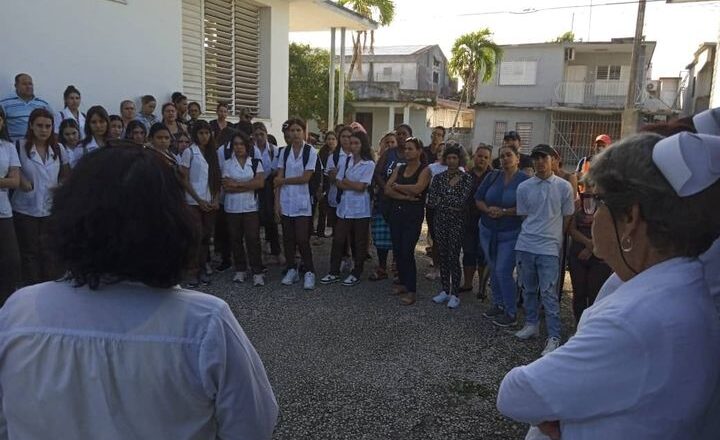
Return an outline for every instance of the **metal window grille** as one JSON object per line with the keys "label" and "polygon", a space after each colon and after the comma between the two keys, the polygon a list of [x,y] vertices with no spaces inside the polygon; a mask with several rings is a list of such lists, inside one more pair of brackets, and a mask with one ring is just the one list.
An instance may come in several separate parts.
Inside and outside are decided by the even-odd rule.
{"label": "metal window grille", "polygon": [[600,114],[576,112],[552,112],[551,119],[551,137],[553,144],[560,154],[563,161],[564,166],[569,167],[576,165],[581,158],[589,155],[595,138],[601,134],[607,134],[613,139],[619,139],[621,127],[621,113],[607,114]]}
{"label": "metal window grille", "polygon": [[530,154],[529,153],[532,147],[532,136],[533,124],[529,122],[516,122],[516,130],[520,137],[521,145],[521,152]]}
{"label": "metal window grille", "polygon": [[497,148],[501,147],[502,145],[504,135],[507,130],[507,122],[503,121],[496,121],[495,123],[494,142],[493,146]]}

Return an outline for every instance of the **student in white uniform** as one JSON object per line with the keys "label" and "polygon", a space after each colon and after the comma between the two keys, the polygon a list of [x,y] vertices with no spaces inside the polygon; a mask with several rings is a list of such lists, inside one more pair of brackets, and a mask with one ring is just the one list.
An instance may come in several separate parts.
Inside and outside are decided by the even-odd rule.
{"label": "student in white uniform", "polygon": [[58,135],[58,142],[65,148],[68,158],[70,167],[72,168],[82,155],[81,151],[76,152],[76,148],[82,150],[82,146],[80,144],[81,137],[77,121],[73,119],[65,119],[60,125]]}
{"label": "student in white uniform", "polygon": [[85,127],[84,138],[81,144],[82,149],[76,149],[72,161],[75,164],[83,155],[105,146],[108,139],[110,123],[109,116],[106,110],[101,106],[92,106],[87,113],[87,122]]}
{"label": "student in white uniform", "polygon": [[109,126],[107,138],[108,140],[113,139],[120,139],[124,132],[124,124],[122,118],[118,115],[109,115]]}
{"label": "student in white uniform", "polygon": [[274,193],[273,180],[276,174],[277,163],[279,154],[278,147],[269,142],[267,130],[266,126],[261,122],[256,122],[252,124],[253,129],[254,149],[253,157],[262,161],[265,179],[265,184],[258,194],[259,200],[259,208],[260,222],[265,232],[265,239],[270,247],[270,262],[274,264],[283,265],[286,263],[280,246],[278,226],[274,217]]}
{"label": "student in white uniform", "polygon": [[340,280],[341,257],[346,248],[347,241],[352,237],[356,251],[353,270],[341,283],[345,286],[351,286],[359,284],[368,250],[370,221],[372,213],[369,186],[372,180],[375,169],[375,163],[369,139],[366,133],[359,131],[354,131],[350,139],[350,155],[338,170],[335,181],[340,195],[340,201],[337,208],[337,222],[334,230],[331,256],[330,273],[321,279],[321,284],[330,284]]}
{"label": "student in white uniform", "polygon": [[80,111],[81,97],[80,91],[74,85],[68,85],[63,94],[64,104],[64,108],[55,115],[54,122],[54,132],[59,135],[60,125],[65,120],[71,119],[76,121],[79,127],[80,133],[84,133],[86,121],[86,115]]}
{"label": "student in white uniform", "polygon": [[593,305],[583,312],[575,335],[566,344],[531,364],[513,369],[501,383],[497,404],[500,412],[516,420],[536,425],[551,438],[578,439],[697,439],[720,376],[720,323],[709,292],[702,263],[697,257],[708,249],[720,232],[720,212],[716,201],[720,199],[720,137],[682,133],[666,138],[653,134],[640,134],[623,139],[594,158],[588,176],[595,189],[594,204],[585,203],[583,210],[594,211],[592,238],[596,255],[605,260],[616,273],[608,282],[618,286],[615,290],[603,289]]}
{"label": "student in white uniform", "polygon": [[312,207],[309,183],[314,174],[317,160],[317,152],[313,147],[305,143],[306,129],[305,121],[299,118],[295,118],[286,121],[286,131],[290,144],[279,152],[277,175],[274,182],[276,188],[276,216],[281,218],[283,233],[284,249],[287,267],[287,271],[281,283],[288,286],[300,280],[298,270],[295,266],[295,255],[296,249],[300,252],[303,267],[306,271],[304,275],[304,288],[309,291],[315,288],[315,273],[311,247],[309,241],[312,225]]}
{"label": "student in white uniform", "polygon": [[20,277],[20,256],[13,222],[12,213],[9,197],[9,190],[18,188],[20,183],[20,163],[16,147],[10,140],[6,123],[6,115],[3,109],[0,105],[0,244],[0,293],[0,308],[15,289]]}
{"label": "student in white uniform", "polygon": [[[327,202],[328,206],[327,213],[328,223],[332,225],[334,234],[335,224],[337,221],[337,207],[339,203],[338,194],[338,189],[336,184],[337,174],[339,169],[344,166],[347,160],[352,154],[350,147],[351,137],[353,130],[350,126],[342,126],[337,133],[339,140],[339,145],[327,159],[327,165],[324,173],[330,182],[327,194]],[[346,241],[340,268],[341,273],[352,269],[352,258],[350,257],[349,244],[352,242],[350,234]]]}
{"label": "student in white uniform", "polygon": [[143,122],[138,120],[133,120],[126,126],[125,131],[124,139],[133,141],[138,145],[145,145],[147,141],[148,130]]}
{"label": "student in white uniform", "polygon": [[[227,214],[227,220],[233,257],[236,271],[233,281],[237,283],[242,283],[247,279],[248,261],[252,273],[254,286],[265,286],[261,254],[260,233],[259,200],[258,193],[265,185],[265,177],[263,161],[255,158],[247,152],[252,151],[253,144],[250,137],[242,132],[237,132],[231,140],[232,150],[231,156],[225,158],[222,168],[222,182],[224,193],[224,208]],[[247,245],[247,253],[243,244]]]}
{"label": "student in white uniform", "polygon": [[21,167],[20,186],[13,194],[12,205],[16,233],[20,250],[23,280],[25,284],[34,284],[55,279],[62,274],[62,270],[57,268],[54,257],[50,251],[49,219],[52,205],[52,191],[62,180],[69,170],[65,149],[56,140],[53,130],[53,118],[51,113],[44,109],[36,109],[31,113],[26,138],[19,141],[19,156]]}
{"label": "student in white uniform", "polygon": [[192,139],[194,143],[182,153],[180,164],[187,188],[186,202],[190,205],[198,223],[202,230],[201,242],[196,261],[191,270],[191,275],[195,278],[188,283],[188,287],[196,287],[201,284],[205,285],[209,284],[209,278],[204,270],[205,264],[208,259],[210,239],[212,237],[216,214],[219,207],[219,202],[221,183],[221,174],[215,141],[212,130],[206,121],[198,121],[193,127]]}

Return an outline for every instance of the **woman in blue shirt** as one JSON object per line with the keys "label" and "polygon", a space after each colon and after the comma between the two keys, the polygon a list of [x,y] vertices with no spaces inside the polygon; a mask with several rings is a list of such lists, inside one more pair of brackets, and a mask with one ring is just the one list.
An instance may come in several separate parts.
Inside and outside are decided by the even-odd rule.
{"label": "woman in blue shirt", "polygon": [[480,241],[490,269],[493,306],[483,315],[492,319],[494,324],[505,327],[514,325],[516,321],[516,289],[512,274],[515,264],[515,245],[521,228],[522,218],[516,215],[516,194],[518,185],[529,178],[525,173],[519,171],[520,153],[513,145],[500,148],[499,155],[501,169],[488,174],[478,189],[475,195],[476,204],[481,214],[479,225]]}

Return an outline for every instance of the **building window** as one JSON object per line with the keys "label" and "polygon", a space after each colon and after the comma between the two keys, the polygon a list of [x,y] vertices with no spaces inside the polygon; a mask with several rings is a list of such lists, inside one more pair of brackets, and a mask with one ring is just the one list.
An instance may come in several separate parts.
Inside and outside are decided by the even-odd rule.
{"label": "building window", "polygon": [[621,73],[622,69],[620,65],[605,65],[601,66],[597,66],[596,77],[597,80],[610,80],[619,81],[621,77]]}
{"label": "building window", "polygon": [[525,153],[529,153],[530,151],[532,134],[533,124],[529,122],[518,122],[515,129],[520,137],[521,139],[521,151]]}
{"label": "building window", "polygon": [[434,84],[438,84],[439,82],[439,72],[433,72],[433,82]]}
{"label": "building window", "polygon": [[393,70],[392,67],[384,67],[383,70],[383,76],[388,77],[392,77]]}
{"label": "building window", "polygon": [[227,102],[231,114],[238,115],[242,107],[249,108],[253,114],[258,114],[259,96],[259,7],[246,0],[206,0],[200,3],[190,0],[183,0],[183,20],[182,24],[183,36],[183,89],[189,99],[204,103],[206,111],[214,111],[218,102]]}
{"label": "building window", "polygon": [[493,145],[494,147],[498,148],[502,146],[504,135],[507,130],[507,122],[503,121],[496,121],[495,124],[494,140]]}
{"label": "building window", "polygon": [[441,61],[436,58],[433,58],[433,67],[436,68],[440,68]]}
{"label": "building window", "polygon": [[519,85],[536,85],[537,69],[537,60],[519,60],[517,61],[501,61],[499,71],[498,80],[498,84],[502,86]]}

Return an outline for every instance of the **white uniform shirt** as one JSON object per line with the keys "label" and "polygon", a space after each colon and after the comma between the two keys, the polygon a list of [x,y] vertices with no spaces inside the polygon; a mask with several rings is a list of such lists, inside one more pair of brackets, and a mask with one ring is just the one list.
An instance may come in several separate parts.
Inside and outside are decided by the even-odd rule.
{"label": "white uniform shirt", "polygon": [[71,282],[48,282],[16,291],[0,311],[0,386],[3,404],[0,408],[0,438],[31,440],[50,439],[172,439],[176,440],[243,439],[270,440],[276,421],[278,408],[261,360],[226,303],[210,295],[179,289],[154,289],[139,283],[122,282],[103,286],[97,292],[85,287],[74,288]]}
{"label": "white uniform shirt", "polygon": [[[285,170],[284,178],[290,178],[302,176],[305,171],[314,171],[318,159],[316,149],[311,146],[305,144],[299,151],[297,157],[290,146],[285,147],[280,150],[277,168]],[[291,217],[308,216],[312,216],[312,209],[308,183],[300,185],[292,185],[284,184],[280,190],[280,202],[282,215]],[[310,151],[307,165],[303,167],[303,150],[306,146],[310,147]],[[285,148],[290,148],[286,165],[284,160]]]}
{"label": "white uniform shirt", "polygon": [[529,365],[515,368],[506,375],[500,387],[497,404],[501,413],[516,420],[532,424],[559,419],[563,439],[582,440],[631,439],[635,440],[666,439],[694,439],[702,424],[705,411],[720,377],[720,324],[705,282],[702,265],[697,259],[675,258],[656,265],[642,272],[612,292],[607,287],[594,304],[584,312],[575,335],[566,344]]}
{"label": "white uniform shirt", "polygon": [[273,145],[268,142],[262,152],[257,146],[254,146],[254,158],[262,160],[262,165],[265,172],[265,178],[268,178],[271,172],[277,168],[278,156],[278,146]]}
{"label": "white uniform shirt", "polygon": [[[334,160],[335,154],[329,154],[327,161],[327,165],[324,174],[328,176],[328,172],[333,170],[338,169],[344,168],[348,155],[342,148],[343,147],[338,146],[340,152],[339,155],[337,165]],[[337,197],[337,187],[333,182],[328,189],[327,198],[329,207],[337,208],[338,204]]]}
{"label": "white uniform shirt", "polygon": [[54,120],[54,132],[59,134],[59,129],[61,124],[63,120],[67,119],[71,119],[75,120],[78,124],[79,128],[79,133],[78,133],[81,138],[85,136],[85,131],[86,117],[82,112],[78,112],[80,117],[76,119],[72,112],[66,107],[62,110],[56,113]]}
{"label": "white uniform shirt", "polygon": [[48,148],[47,160],[43,162],[34,145],[31,149],[29,158],[24,147],[24,140],[20,140],[21,145],[19,157],[21,165],[21,174],[32,183],[33,189],[26,192],[19,189],[14,192],[11,202],[14,211],[33,217],[49,217],[52,204],[52,189],[57,186],[61,165],[67,163],[67,151],[59,144],[60,157],[55,157],[52,148]]}
{"label": "white uniform shirt", "polygon": [[[263,166],[260,161],[254,174],[252,168],[252,159],[248,157],[243,167],[233,153],[230,159],[224,161],[222,168],[222,177],[231,179],[240,182],[248,182],[254,179],[256,173],[263,173]],[[241,213],[254,212],[258,211],[258,203],[255,191],[248,191],[237,193],[225,193],[224,198],[224,208],[227,213]]]}
{"label": "white uniform shirt", "polygon": [[[21,166],[16,147],[14,144],[0,139],[0,178],[6,178],[11,167],[19,167]],[[9,188],[0,188],[0,218],[12,218],[12,209],[9,198]]]}
{"label": "white uniform shirt", "polygon": [[68,159],[68,163],[71,168],[74,168],[77,163],[80,159],[85,153],[85,147],[83,147],[81,143],[72,148],[65,147]]}
{"label": "white uniform shirt", "polygon": [[[341,199],[337,207],[337,217],[345,219],[367,218],[371,217],[371,207],[369,190],[364,191],[342,190]],[[338,169],[337,180],[339,181],[345,178],[353,182],[358,182],[370,184],[372,180],[375,168],[375,162],[371,160],[362,160],[355,164],[353,156],[346,157],[347,169],[345,165]]]}
{"label": "white uniform shirt", "polygon": [[[183,151],[179,164],[189,170],[189,178],[190,184],[195,191],[199,198],[207,202],[211,202],[212,198],[209,186],[209,166],[197,144],[193,144]],[[194,200],[188,192],[185,199],[189,205],[198,205],[197,201]]]}

